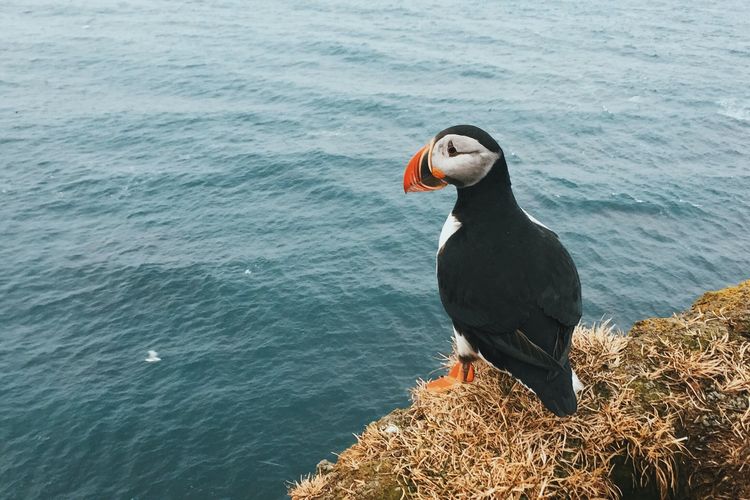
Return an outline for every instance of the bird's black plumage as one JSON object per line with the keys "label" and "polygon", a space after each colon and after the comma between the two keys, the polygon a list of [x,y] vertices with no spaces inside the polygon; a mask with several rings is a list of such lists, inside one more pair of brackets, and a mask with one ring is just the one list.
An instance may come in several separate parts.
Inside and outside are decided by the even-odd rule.
{"label": "bird's black plumage", "polygon": [[[572,333],[581,316],[581,288],[575,264],[555,233],[531,220],[518,205],[513,195],[506,163],[501,149],[497,147],[499,157],[486,176],[473,186],[458,188],[458,198],[452,214],[462,225],[445,243],[438,253],[437,272],[441,300],[455,327],[484,358],[497,367],[508,371],[535,392],[546,407],[559,416],[573,414],[577,406],[568,358]],[[481,143],[489,142],[483,136]]]}

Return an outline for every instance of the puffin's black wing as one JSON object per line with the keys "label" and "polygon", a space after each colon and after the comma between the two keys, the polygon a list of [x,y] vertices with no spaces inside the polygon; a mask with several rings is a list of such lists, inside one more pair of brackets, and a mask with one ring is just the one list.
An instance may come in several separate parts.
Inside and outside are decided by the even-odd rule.
{"label": "puffin's black wing", "polygon": [[565,326],[576,326],[581,316],[580,282],[576,268],[569,254],[552,231],[529,221],[504,230],[464,225],[448,240],[438,254],[438,281],[441,299],[446,310],[453,320],[474,328],[499,334],[515,332],[538,310]]}

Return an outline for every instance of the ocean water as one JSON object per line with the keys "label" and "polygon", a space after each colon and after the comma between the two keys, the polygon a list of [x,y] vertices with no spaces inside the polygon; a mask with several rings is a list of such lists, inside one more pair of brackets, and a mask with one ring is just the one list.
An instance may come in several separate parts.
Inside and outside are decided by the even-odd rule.
{"label": "ocean water", "polygon": [[[638,319],[684,309],[699,293],[750,278],[750,3],[738,0],[687,5],[673,0],[640,0],[606,8],[597,2],[469,2],[465,3],[333,1],[218,2],[5,0],[0,7],[0,498],[282,498],[286,484],[352,443],[364,424],[409,401],[408,388],[439,367],[438,354],[449,351],[450,327],[437,295],[433,258],[440,228],[455,199],[453,190],[403,195],[401,177],[406,162],[434,133],[456,123],[474,123],[491,132],[506,152],[517,198],[524,208],[557,232],[576,260],[583,284],[585,322],[610,317],[623,330]],[[144,362],[150,349],[158,351],[161,362]]]}

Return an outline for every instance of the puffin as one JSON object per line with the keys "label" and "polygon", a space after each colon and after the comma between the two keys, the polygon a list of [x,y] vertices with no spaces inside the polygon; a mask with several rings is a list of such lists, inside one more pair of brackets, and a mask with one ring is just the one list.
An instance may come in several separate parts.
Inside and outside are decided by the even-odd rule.
{"label": "puffin", "polygon": [[534,392],[544,406],[557,417],[571,416],[577,409],[577,392],[583,388],[570,364],[569,354],[573,332],[582,315],[581,284],[574,261],[555,233],[521,208],[514,197],[504,152],[490,134],[473,125],[457,125],[441,131],[412,157],[404,171],[404,193],[435,191],[450,185],[456,186],[457,200],[440,233],[437,254],[437,279],[441,302],[452,322],[458,361],[446,375],[427,384],[427,391],[440,392],[462,383],[472,383],[475,375],[473,363],[479,359],[512,376]]}

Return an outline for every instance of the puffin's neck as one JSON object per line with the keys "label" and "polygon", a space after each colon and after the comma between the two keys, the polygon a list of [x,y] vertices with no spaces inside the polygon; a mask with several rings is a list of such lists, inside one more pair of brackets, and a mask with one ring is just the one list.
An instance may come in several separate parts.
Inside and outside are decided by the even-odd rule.
{"label": "puffin's neck", "polygon": [[500,215],[511,215],[520,210],[512,191],[507,166],[502,155],[495,163],[486,176],[475,185],[457,189],[458,198],[454,210],[455,215],[464,214],[469,215],[475,213],[489,213],[494,212]]}

